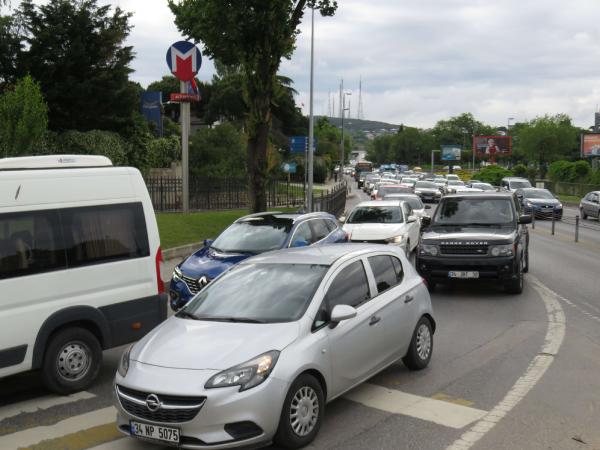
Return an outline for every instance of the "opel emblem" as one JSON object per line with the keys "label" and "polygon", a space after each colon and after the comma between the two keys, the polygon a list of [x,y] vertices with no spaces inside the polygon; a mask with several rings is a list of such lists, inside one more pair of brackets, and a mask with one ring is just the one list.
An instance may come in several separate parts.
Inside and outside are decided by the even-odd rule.
{"label": "opel emblem", "polygon": [[198,283],[202,286],[206,286],[208,284],[208,280],[206,276],[202,276],[198,281]]}
{"label": "opel emblem", "polygon": [[160,408],[161,404],[158,397],[154,394],[151,394],[147,396],[146,401],[146,405],[149,411],[154,412],[155,412]]}

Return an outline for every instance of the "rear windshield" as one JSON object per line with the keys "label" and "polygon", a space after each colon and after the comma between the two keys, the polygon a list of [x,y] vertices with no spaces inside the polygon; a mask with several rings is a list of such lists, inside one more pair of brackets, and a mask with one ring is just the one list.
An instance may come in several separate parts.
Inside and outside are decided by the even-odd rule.
{"label": "rear windshield", "polygon": [[379,192],[380,196],[384,196],[386,195],[400,193],[411,192],[410,188],[399,186],[384,186],[380,188]]}
{"label": "rear windshield", "polygon": [[507,198],[488,199],[474,198],[446,198],[439,206],[432,221],[432,225],[506,225],[514,223],[515,218],[511,200]]}
{"label": "rear windshield", "polygon": [[529,181],[525,180],[521,180],[517,181],[510,181],[509,184],[511,189],[514,189],[527,188],[531,187],[531,183]]}
{"label": "rear windshield", "polygon": [[293,225],[293,220],[286,218],[269,217],[256,217],[246,219],[239,223],[235,223],[225,230],[213,243],[211,247],[220,252],[237,253],[247,253],[256,254],[281,248],[285,242]]}
{"label": "rear windshield", "polygon": [[404,201],[410,205],[413,210],[419,210],[424,208],[420,198],[411,196],[401,197],[403,196],[388,196],[390,197],[385,197],[384,200],[393,200]]}
{"label": "rear windshield", "polygon": [[415,188],[423,188],[434,189],[438,189],[437,185],[435,183],[427,181],[420,181],[415,184]]}
{"label": "rear windshield", "polygon": [[347,221],[350,224],[373,223],[403,223],[403,217],[401,208],[398,206],[365,206],[355,208],[350,215]]}

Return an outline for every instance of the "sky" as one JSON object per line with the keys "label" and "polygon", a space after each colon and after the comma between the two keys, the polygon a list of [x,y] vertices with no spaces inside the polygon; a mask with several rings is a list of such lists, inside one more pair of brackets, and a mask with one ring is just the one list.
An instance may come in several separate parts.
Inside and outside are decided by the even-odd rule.
{"label": "sky", "polygon": [[[572,117],[575,124],[586,128],[592,125],[600,97],[600,0],[404,0],[340,0],[336,16],[324,18],[317,14],[315,22],[315,88],[314,113],[320,115],[329,113],[329,92],[333,94],[338,109],[340,79],[344,78],[344,87],[349,91],[350,117],[357,117],[359,81],[362,77],[364,118],[425,128],[432,127],[437,121],[468,111],[484,123],[499,126],[532,119],[545,114],[565,113]],[[182,37],[176,28],[166,0],[100,0],[134,13],[132,20],[134,27],[128,41],[136,51],[133,78],[144,86],[168,74],[165,57],[168,46]],[[299,93],[297,102],[307,114],[309,102],[310,42],[310,19],[306,14],[292,59],[282,62],[281,73],[292,78]],[[215,68],[206,58],[199,74],[200,80],[211,80]]]}

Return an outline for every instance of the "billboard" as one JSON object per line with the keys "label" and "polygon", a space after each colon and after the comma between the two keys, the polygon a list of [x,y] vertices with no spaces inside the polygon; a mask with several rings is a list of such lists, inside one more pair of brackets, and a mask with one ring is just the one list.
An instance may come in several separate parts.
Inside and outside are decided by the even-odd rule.
{"label": "billboard", "polygon": [[493,159],[496,156],[504,156],[512,154],[512,136],[473,136],[473,150],[479,157],[488,156]]}
{"label": "billboard", "polygon": [[582,157],[600,156],[600,134],[582,134],[581,139],[581,153]]}
{"label": "billboard", "polygon": [[161,91],[144,91],[141,95],[141,105],[142,113],[147,120],[155,125],[156,134],[161,138],[163,134],[162,125],[162,95]]}
{"label": "billboard", "polygon": [[441,145],[441,161],[461,161],[461,146],[457,145]]}

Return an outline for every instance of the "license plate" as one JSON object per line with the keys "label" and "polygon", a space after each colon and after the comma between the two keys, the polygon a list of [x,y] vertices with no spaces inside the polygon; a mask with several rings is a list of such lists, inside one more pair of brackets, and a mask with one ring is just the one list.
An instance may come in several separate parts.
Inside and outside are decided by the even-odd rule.
{"label": "license plate", "polygon": [[479,277],[479,272],[477,271],[449,271],[448,273],[448,277],[450,278],[467,279],[478,279]]}
{"label": "license plate", "polygon": [[130,421],[130,429],[131,435],[146,439],[151,439],[171,443],[179,444],[180,438],[180,430],[176,428],[165,427],[161,426]]}

